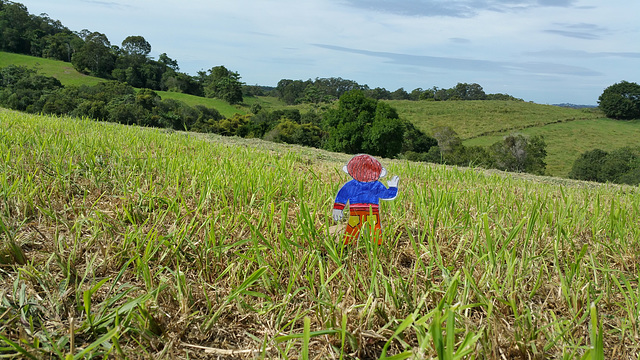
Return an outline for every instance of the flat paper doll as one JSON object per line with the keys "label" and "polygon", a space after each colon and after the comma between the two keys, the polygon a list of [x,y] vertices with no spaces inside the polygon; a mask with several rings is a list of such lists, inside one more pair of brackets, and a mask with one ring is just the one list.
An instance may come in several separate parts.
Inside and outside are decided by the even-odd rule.
{"label": "flat paper doll", "polygon": [[345,244],[358,240],[361,227],[370,221],[370,216],[373,223],[372,235],[379,245],[382,243],[379,210],[379,200],[391,200],[397,197],[399,177],[395,176],[387,182],[388,188],[378,180],[386,175],[387,171],[378,160],[369,155],[361,154],[353,157],[342,169],[354,179],[341,186],[343,187],[338,191],[333,208],[333,217],[335,221],[340,221],[343,216],[343,210],[349,202],[349,218],[344,237]]}

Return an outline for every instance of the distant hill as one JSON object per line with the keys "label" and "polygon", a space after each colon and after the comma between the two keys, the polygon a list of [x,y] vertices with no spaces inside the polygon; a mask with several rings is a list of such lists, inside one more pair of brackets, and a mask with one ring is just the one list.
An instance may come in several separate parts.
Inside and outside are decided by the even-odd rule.
{"label": "distant hill", "polygon": [[[408,120],[427,133],[432,134],[434,129],[441,126],[450,126],[460,137],[466,146],[488,146],[511,133],[518,133],[543,136],[547,144],[547,174],[555,176],[567,177],[574,160],[583,152],[597,148],[609,151],[624,146],[636,145],[640,134],[640,121],[619,121],[608,119],[594,106],[561,104],[557,105],[544,105],[519,101],[486,100],[482,101],[429,101],[385,100],[397,110],[400,117]],[[183,101],[191,106],[202,105],[216,109],[226,117],[232,117],[235,113],[248,114],[252,104],[259,104],[264,108],[275,109],[295,108],[302,112],[323,110],[310,104],[288,105],[274,97],[246,97],[243,104],[233,106],[221,100],[178,93],[157,91],[161,97]],[[42,74],[56,77],[65,85],[92,85],[105,80],[77,73],[70,63],[4,52],[0,52],[0,68],[12,64],[36,68]],[[324,108],[332,106],[324,104]]]}
{"label": "distant hill", "polygon": [[553,106],[565,107],[570,108],[578,109],[589,108],[597,108],[597,106],[595,105],[582,105],[567,103],[563,103],[559,104],[553,104]]}

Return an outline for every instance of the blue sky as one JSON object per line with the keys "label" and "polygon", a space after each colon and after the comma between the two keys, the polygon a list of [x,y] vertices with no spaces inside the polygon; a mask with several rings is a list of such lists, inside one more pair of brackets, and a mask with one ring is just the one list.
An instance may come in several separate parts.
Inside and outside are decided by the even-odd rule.
{"label": "blue sky", "polygon": [[598,97],[606,87],[623,80],[640,83],[640,0],[265,0],[261,1],[239,0],[228,1],[182,0],[30,0],[22,1],[33,14],[45,13],[76,32],[85,29],[104,33],[115,46],[130,35],[142,35],[152,46],[152,57],[164,53],[178,61],[181,71],[192,74],[220,65],[239,73],[244,83],[275,86],[280,79],[305,80],[326,77],[338,77],[393,91],[401,87],[410,92],[416,88],[451,88],[459,82],[480,84],[487,93],[505,93],[541,104],[571,103],[596,105]]}

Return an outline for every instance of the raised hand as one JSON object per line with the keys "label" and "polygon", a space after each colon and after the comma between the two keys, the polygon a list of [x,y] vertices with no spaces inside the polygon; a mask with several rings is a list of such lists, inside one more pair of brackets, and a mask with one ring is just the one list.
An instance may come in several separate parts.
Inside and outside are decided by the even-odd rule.
{"label": "raised hand", "polygon": [[397,176],[395,176],[387,182],[388,186],[391,187],[398,187],[399,177],[399,176],[395,175]]}

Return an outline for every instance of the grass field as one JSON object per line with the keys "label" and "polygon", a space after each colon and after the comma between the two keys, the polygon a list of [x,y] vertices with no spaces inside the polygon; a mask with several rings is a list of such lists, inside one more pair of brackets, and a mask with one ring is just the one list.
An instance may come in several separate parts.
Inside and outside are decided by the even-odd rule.
{"label": "grass field", "polygon": [[172,99],[184,102],[185,103],[190,106],[201,105],[218,110],[221,114],[227,118],[231,118],[236,114],[246,115],[249,111],[248,106],[232,105],[223,100],[211,98],[207,98],[180,93],[163,91],[155,91],[162,99]]}
{"label": "grass field", "polygon": [[47,76],[52,76],[59,80],[64,85],[93,85],[106,80],[82,74],[75,70],[71,63],[55,60],[35,57],[24,55],[5,52],[0,52],[0,68],[10,65],[18,65],[36,69],[40,73]]}
{"label": "grass field", "polygon": [[389,101],[391,105],[397,109],[399,114],[427,133],[432,134],[434,128],[441,126],[448,126],[455,130],[462,140],[491,135],[497,132],[501,133],[512,130],[519,130],[524,128],[545,126],[549,124],[567,122],[577,120],[594,120],[604,117],[599,111],[588,109],[583,110],[515,101],[447,101],[443,102],[427,101]]}
{"label": "grass field", "polygon": [[571,359],[637,359],[640,354],[640,290],[638,286],[640,195],[637,187],[599,185],[545,177],[520,177],[508,174],[382,159],[391,174],[401,176],[399,198],[382,204],[384,245],[374,246],[366,232],[355,246],[344,246],[330,214],[335,193],[348,178],[339,170],[349,156],[317,150],[242,139],[141,128],[69,118],[42,117],[0,109],[0,356],[20,358],[83,358],[87,357],[170,358],[308,358]]}
{"label": "grass field", "polygon": [[[611,151],[626,146],[637,146],[640,135],[640,120],[628,121],[621,121],[609,119],[597,119],[593,120],[581,120],[552,124],[524,129],[516,132],[531,136],[538,135],[544,136],[547,146],[547,172],[556,176],[567,177],[575,159],[585,152],[597,148],[607,151]],[[497,141],[501,141],[502,137],[510,133],[504,132],[489,136],[480,137],[464,141],[465,145],[489,146]]]}
{"label": "grass field", "polygon": [[[71,63],[60,61],[4,52],[0,52],[0,68],[13,64],[24,66],[35,69],[40,73],[47,76],[52,76],[58,79],[64,85],[86,85],[91,86],[107,80],[82,74],[75,70]],[[180,93],[161,91],[156,91],[161,98],[172,99],[181,101],[191,106],[202,105],[217,109],[224,117],[232,117],[235,113],[244,114],[248,113],[248,107],[237,106],[233,106],[222,100],[216,99],[206,98]]]}
{"label": "grass field", "polygon": [[[449,126],[463,139],[465,145],[489,146],[510,133],[518,133],[543,136],[547,144],[547,175],[566,177],[577,157],[585,151],[596,149],[611,150],[626,146],[636,146],[640,127],[640,121],[616,121],[605,118],[601,112],[596,109],[576,109],[514,101],[452,101],[440,102],[418,101],[387,101],[390,105],[397,109],[399,116],[410,121],[428,134],[432,134],[434,128],[441,126]],[[258,103],[265,109],[273,109],[295,108],[302,112],[318,110],[307,104],[289,106],[273,97],[247,97],[242,105],[231,105],[218,99],[210,99],[185,94],[159,91],[160,97],[182,101],[191,106],[200,105],[215,108],[225,117],[231,117],[236,113],[244,115],[249,113],[251,105]],[[0,52],[0,67],[14,63],[38,68],[44,74],[57,77],[63,84],[92,84],[104,80],[83,75],[77,72],[67,63],[22,55]]]}

